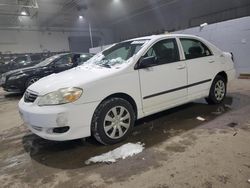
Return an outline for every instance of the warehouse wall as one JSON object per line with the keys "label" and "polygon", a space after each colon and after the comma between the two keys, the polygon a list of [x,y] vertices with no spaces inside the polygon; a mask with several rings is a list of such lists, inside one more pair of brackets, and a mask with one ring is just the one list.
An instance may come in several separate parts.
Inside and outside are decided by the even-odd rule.
{"label": "warehouse wall", "polygon": [[19,31],[7,30],[3,30],[1,31],[0,32],[0,51],[3,53],[11,52],[12,53],[18,53],[37,52],[41,52],[45,50],[52,51],[67,51],[69,50],[68,39],[67,40],[68,34],[66,33],[67,34],[60,32],[50,32],[28,31]]}
{"label": "warehouse wall", "polygon": [[[69,45],[69,37],[75,36],[88,37],[89,39],[89,31],[66,32],[44,31],[45,32],[39,31],[17,30],[0,30],[0,52],[5,53],[25,53],[29,52],[34,53],[46,51],[51,51],[55,52],[62,51],[66,51],[70,50]],[[112,34],[111,31],[106,29],[107,30],[103,30],[93,31],[93,36],[99,39],[98,41],[98,45],[102,45],[104,44],[113,42]],[[84,45],[86,44],[81,44]]]}
{"label": "warehouse wall", "polygon": [[116,41],[120,41],[125,39],[148,35],[161,33],[164,31],[168,31],[170,32],[197,26],[202,23],[206,22],[210,24],[246,16],[250,16],[250,0],[185,0],[185,1],[167,0],[151,1],[152,6],[141,10],[136,11],[127,17],[119,19],[113,26],[115,31]]}
{"label": "warehouse wall", "polygon": [[179,33],[192,34],[203,37],[217,46],[224,51],[233,52],[235,60],[235,65],[238,73],[250,73],[250,17],[243,17],[245,18],[236,19],[218,23],[205,26],[202,30],[200,27],[196,27],[175,32],[175,33]]}

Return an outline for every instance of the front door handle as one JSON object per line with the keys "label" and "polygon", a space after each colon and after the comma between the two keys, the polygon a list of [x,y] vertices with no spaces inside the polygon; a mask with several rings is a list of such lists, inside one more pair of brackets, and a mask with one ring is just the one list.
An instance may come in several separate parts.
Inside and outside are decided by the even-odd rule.
{"label": "front door handle", "polygon": [[209,63],[215,63],[214,59],[213,61],[209,61]]}
{"label": "front door handle", "polygon": [[180,70],[187,68],[186,67],[185,65],[184,65],[180,65],[176,68]]}

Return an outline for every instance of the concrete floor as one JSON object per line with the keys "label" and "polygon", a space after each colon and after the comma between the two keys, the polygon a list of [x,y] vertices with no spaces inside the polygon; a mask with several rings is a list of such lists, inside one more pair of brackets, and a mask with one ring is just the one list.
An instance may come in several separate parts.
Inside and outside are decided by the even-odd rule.
{"label": "concrete floor", "polygon": [[[136,187],[181,188],[186,187],[209,188],[216,187],[245,188],[250,187],[248,181],[250,174],[250,80],[236,80],[229,87],[229,94],[223,105],[210,106],[201,100],[151,116],[137,122],[134,132],[126,142],[113,146],[101,146],[94,140],[90,138],[85,141],[81,140],[66,142],[52,142],[41,139],[27,130],[18,116],[17,103],[21,96],[0,91],[0,187],[115,187]],[[140,154],[112,164],[97,164],[85,165],[85,161],[91,157],[111,150],[127,142],[145,142],[145,150]],[[203,122],[196,119],[197,115],[203,117],[207,120]]]}

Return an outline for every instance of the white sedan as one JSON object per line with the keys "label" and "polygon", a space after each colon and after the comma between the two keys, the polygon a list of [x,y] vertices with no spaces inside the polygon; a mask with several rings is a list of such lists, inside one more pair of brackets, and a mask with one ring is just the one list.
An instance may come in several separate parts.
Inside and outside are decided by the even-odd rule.
{"label": "white sedan", "polygon": [[236,75],[231,53],[223,52],[207,41],[199,37],[188,35],[177,35],[167,34],[133,39],[116,44],[99,54],[95,56],[83,65],[68,71],[46,77],[37,82],[29,87],[19,103],[19,111],[24,121],[32,132],[43,138],[51,140],[62,141],[94,136],[100,142],[104,144],[113,144],[125,140],[133,128],[135,121],[146,116],[195,100],[204,96],[209,104],[217,104],[222,102],[226,96],[227,86],[228,82],[235,78]]}

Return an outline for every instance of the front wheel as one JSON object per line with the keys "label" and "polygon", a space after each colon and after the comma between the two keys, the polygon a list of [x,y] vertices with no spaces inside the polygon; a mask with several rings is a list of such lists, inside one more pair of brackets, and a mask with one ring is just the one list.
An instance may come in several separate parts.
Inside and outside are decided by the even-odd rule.
{"label": "front wheel", "polygon": [[93,115],[91,128],[92,134],[95,138],[96,140],[105,145],[114,144],[122,141],[126,139],[130,133],[133,128],[135,120],[135,113],[131,104],[127,101],[123,99],[119,98],[113,98],[106,100],[100,104]]}
{"label": "front wheel", "polygon": [[26,89],[31,85],[38,81],[39,79],[39,77],[32,77],[28,79],[25,84],[25,89]]}
{"label": "front wheel", "polygon": [[217,75],[214,80],[210,89],[210,92],[208,98],[206,98],[206,100],[208,103],[209,104],[220,104],[225,98],[227,91],[227,83],[225,78],[219,75]]}

